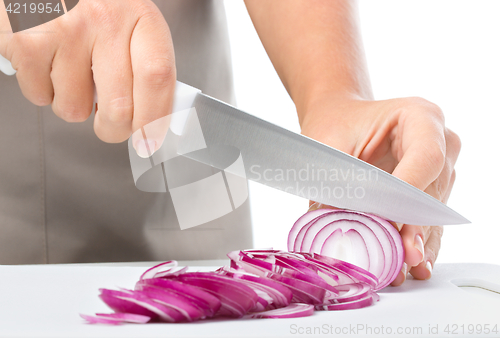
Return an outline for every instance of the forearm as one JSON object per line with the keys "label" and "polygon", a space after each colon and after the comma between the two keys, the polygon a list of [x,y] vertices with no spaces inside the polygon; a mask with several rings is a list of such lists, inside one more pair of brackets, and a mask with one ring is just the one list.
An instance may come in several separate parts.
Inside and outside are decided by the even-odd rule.
{"label": "forearm", "polygon": [[288,92],[297,106],[300,122],[315,103],[326,97],[330,99],[373,99],[365,58],[358,26],[356,2],[347,0],[246,0],[245,2],[253,22],[267,52]]}

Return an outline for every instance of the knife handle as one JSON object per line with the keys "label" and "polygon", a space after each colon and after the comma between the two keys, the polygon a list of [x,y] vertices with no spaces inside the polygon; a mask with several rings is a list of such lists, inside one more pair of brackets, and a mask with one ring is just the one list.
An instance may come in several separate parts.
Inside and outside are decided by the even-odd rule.
{"label": "knife handle", "polygon": [[[173,103],[172,112],[177,112],[191,108],[198,93],[202,91],[194,87],[188,85],[179,81],[176,81],[176,84]],[[94,103],[98,103],[98,98],[95,86],[94,84]]]}
{"label": "knife handle", "polygon": [[10,61],[2,56],[1,54],[0,57],[0,71],[9,76],[14,75],[16,72],[15,68],[14,70],[13,68]]}

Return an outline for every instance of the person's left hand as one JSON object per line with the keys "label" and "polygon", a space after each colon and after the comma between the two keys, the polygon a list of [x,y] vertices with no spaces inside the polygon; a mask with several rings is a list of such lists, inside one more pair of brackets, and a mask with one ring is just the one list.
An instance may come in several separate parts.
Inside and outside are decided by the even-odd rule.
{"label": "person's left hand", "polygon": [[[405,98],[381,101],[348,100],[336,101],[327,99],[309,107],[300,122],[303,134],[374,165],[394,175],[446,203],[450,194],[455,178],[454,166],[461,148],[459,136],[444,126],[444,117],[439,107],[423,99],[417,98]],[[432,274],[432,268],[439,252],[443,230],[443,226],[421,226],[394,224],[400,232],[405,250],[405,261],[402,270],[393,282],[393,286],[402,285],[409,271],[415,279],[429,279]],[[312,209],[327,207],[316,203],[311,205]]]}

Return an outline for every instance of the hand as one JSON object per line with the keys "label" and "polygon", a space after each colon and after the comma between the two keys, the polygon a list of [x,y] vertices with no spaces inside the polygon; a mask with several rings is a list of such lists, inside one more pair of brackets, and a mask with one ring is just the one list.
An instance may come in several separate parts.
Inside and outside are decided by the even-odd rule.
{"label": "hand", "polygon": [[[381,101],[346,100],[341,102],[329,100],[319,101],[309,107],[301,122],[302,133],[308,136],[361,159],[390,173],[422,190],[446,204],[456,177],[454,168],[461,146],[459,137],[445,126],[443,113],[437,106],[423,99],[417,98],[404,98]],[[398,223],[397,227],[401,234],[405,250],[405,262],[402,270],[391,285],[400,285],[405,281],[408,270],[415,279],[429,279],[432,274],[432,268],[438,255],[443,230],[443,226],[418,226]],[[313,208],[321,207],[316,204]]]}
{"label": "hand", "polygon": [[[40,106],[51,104],[55,114],[68,122],[83,122],[90,116],[93,106],[94,81],[99,99],[98,111],[95,118],[94,129],[97,136],[105,142],[114,143],[125,141],[134,132],[149,123],[169,114],[171,108],[176,78],[174,53],[169,28],[158,8],[149,0],[121,0],[115,1],[81,0],[76,7],[65,15],[39,26],[13,34],[10,28],[5,26],[6,14],[4,4],[0,1],[1,30],[12,33],[0,34],[0,53],[11,61],[13,68],[17,70],[17,78],[23,95],[34,104]],[[146,141],[138,139],[133,142],[139,155],[147,155],[147,147],[157,150],[163,141],[166,130],[155,134]]]}

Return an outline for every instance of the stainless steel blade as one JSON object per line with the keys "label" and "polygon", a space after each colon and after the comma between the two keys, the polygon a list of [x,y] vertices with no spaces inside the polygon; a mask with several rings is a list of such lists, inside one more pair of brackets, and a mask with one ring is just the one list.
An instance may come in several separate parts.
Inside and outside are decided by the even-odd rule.
{"label": "stainless steel blade", "polygon": [[[376,214],[396,222],[418,225],[446,225],[470,223],[467,219],[436,199],[401,180],[367,163],[307,137],[290,131],[248,114],[220,101],[203,94],[198,94],[194,103],[205,141],[208,149],[222,145],[231,146],[240,151],[243,159],[246,177],[251,180],[299,196],[333,206]],[[206,152],[194,151],[183,155],[194,160],[209,164],[221,170],[228,166],[228,160],[222,153],[208,159]],[[228,154],[232,159],[235,154]]]}

